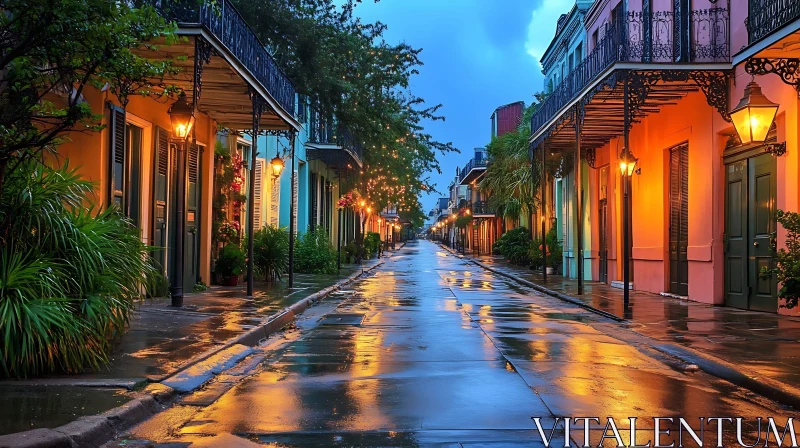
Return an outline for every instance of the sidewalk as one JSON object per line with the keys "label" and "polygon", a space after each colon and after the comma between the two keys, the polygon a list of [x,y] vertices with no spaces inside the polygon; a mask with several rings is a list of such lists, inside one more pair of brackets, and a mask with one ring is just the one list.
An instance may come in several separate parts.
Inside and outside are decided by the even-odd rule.
{"label": "sidewalk", "polygon": [[[169,299],[146,300],[133,315],[128,332],[122,336],[111,358],[111,364],[101,371],[76,375],[53,376],[24,380],[0,380],[0,396],[4,396],[4,405],[0,411],[0,435],[38,428],[56,427],[85,416],[101,413],[128,402],[134,395],[130,392],[150,382],[158,382],[172,375],[204,353],[222,346],[229,340],[259,325],[268,317],[313,294],[361,271],[362,265],[342,265],[340,275],[317,275],[295,274],[295,287],[288,289],[284,283],[255,283],[255,299],[246,300],[246,285],[241,285],[233,288],[213,286],[205,292],[185,295],[184,307],[177,309],[170,307]],[[363,271],[379,263],[378,259],[364,260]]]}
{"label": "sidewalk", "polygon": [[666,343],[686,347],[788,385],[800,384],[800,318],[710,305],[643,292],[630,291],[630,311],[626,317],[623,312],[623,290],[598,282],[585,281],[583,295],[577,296],[577,281],[556,275],[548,275],[546,281],[542,278],[542,274],[507,262],[500,256],[478,256],[475,260],[498,271],[538,284],[556,292],[567,294],[593,308],[626,318],[634,331]]}

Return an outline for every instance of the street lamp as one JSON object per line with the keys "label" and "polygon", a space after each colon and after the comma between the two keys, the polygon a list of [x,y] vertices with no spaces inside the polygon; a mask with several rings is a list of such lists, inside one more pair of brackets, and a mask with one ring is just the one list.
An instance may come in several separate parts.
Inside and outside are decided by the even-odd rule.
{"label": "street lamp", "polygon": [[185,235],[186,159],[186,143],[195,122],[194,107],[187,102],[185,94],[182,92],[170,108],[168,112],[173,130],[172,142],[176,145],[176,166],[176,210],[175,273],[171,290],[171,305],[175,307],[181,307],[183,303],[184,242]]}
{"label": "street lamp", "polygon": [[778,109],[779,105],[771,101],[762,93],[761,88],[755,81],[752,81],[745,87],[743,96],[739,103],[730,113],[730,117],[739,136],[742,144],[755,143],[762,143],[766,140],[768,132],[772,125]]}
{"label": "street lamp", "polygon": [[623,187],[623,285],[623,300],[624,310],[627,312],[629,306],[630,286],[629,288],[630,276],[630,242],[631,238],[630,219],[630,206],[629,202],[630,186],[630,180],[635,170],[638,160],[625,148],[620,158],[620,172],[622,177]]}
{"label": "street lamp", "polygon": [[272,174],[274,179],[280,178],[281,173],[285,166],[285,163],[282,158],[277,155],[270,161],[270,165],[272,169]]}

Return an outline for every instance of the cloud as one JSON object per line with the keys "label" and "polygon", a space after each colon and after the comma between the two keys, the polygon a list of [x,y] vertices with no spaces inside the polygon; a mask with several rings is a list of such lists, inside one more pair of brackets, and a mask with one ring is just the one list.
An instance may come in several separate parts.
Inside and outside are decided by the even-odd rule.
{"label": "cloud", "polygon": [[554,36],[558,19],[563,14],[567,14],[574,4],[574,0],[543,0],[542,4],[533,10],[527,31],[527,38],[525,45],[527,53],[538,61],[539,61]]}

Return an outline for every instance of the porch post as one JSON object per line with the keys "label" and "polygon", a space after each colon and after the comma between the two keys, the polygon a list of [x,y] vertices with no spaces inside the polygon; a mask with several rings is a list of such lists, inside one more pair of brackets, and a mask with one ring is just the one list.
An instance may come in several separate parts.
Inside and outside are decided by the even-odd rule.
{"label": "porch post", "polygon": [[[623,299],[624,313],[627,314],[629,307],[629,297],[630,293],[629,289],[630,273],[630,240],[629,217],[630,213],[629,204],[630,177],[622,173],[623,191],[623,289]],[[623,86],[624,114],[624,130],[623,136],[624,140],[623,145],[624,146],[623,153],[626,161],[628,160],[630,152],[629,143],[629,130],[630,126],[629,111],[629,81],[626,75]]]}
{"label": "porch post", "polygon": [[574,121],[576,144],[574,161],[575,165],[574,173],[575,183],[576,229],[576,241],[575,245],[576,249],[577,283],[577,294],[582,295],[584,290],[583,269],[583,243],[582,239],[583,235],[582,202],[583,190],[582,192],[581,170],[582,166],[581,159],[581,123],[583,114],[580,105],[576,105],[574,112]]}
{"label": "porch post", "polygon": [[546,283],[547,277],[547,253],[546,230],[546,171],[545,167],[546,155],[546,146],[544,142],[540,146],[541,157],[540,178],[540,199],[541,230],[542,252],[542,257],[543,263],[542,268],[543,279]]}
{"label": "porch post", "polygon": [[177,189],[176,194],[176,209],[175,213],[176,223],[175,227],[176,231],[175,252],[175,273],[171,290],[171,305],[175,307],[182,307],[184,296],[183,290],[184,272],[185,215],[186,177],[186,139],[175,140],[176,150],[176,184]]}
{"label": "porch post", "polygon": [[294,131],[290,131],[291,159],[291,189],[289,234],[289,260],[288,287],[292,289],[294,281],[294,259],[295,237],[295,207],[296,203],[295,194],[296,175],[295,164],[295,135]]}
{"label": "porch post", "polygon": [[255,203],[254,199],[255,187],[255,171],[260,121],[265,105],[265,100],[255,91],[251,90],[250,94],[252,103],[252,137],[250,169],[250,180],[248,188],[247,223],[247,288],[246,297],[251,300],[253,296],[254,267],[253,264],[254,259],[253,254],[254,215],[254,211]]}
{"label": "porch post", "polygon": [[[343,228],[342,219],[342,211],[340,207],[338,207],[338,200],[337,202],[337,218],[338,222],[337,227],[337,275],[340,271],[341,267],[341,241]],[[341,179],[337,176],[338,187],[337,190],[341,196]]]}

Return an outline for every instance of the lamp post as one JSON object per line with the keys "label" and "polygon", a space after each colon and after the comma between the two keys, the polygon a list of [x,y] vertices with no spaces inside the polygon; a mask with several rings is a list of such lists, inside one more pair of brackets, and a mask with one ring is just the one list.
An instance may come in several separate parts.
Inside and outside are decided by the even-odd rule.
{"label": "lamp post", "polygon": [[176,227],[175,258],[175,274],[171,290],[171,305],[175,307],[181,307],[183,303],[184,244],[185,234],[185,221],[186,171],[186,143],[195,122],[194,107],[186,102],[185,93],[182,92],[177,100],[168,111],[173,129],[173,136],[172,140],[176,147],[176,160],[177,164],[176,171]]}
{"label": "lamp post", "polygon": [[630,290],[629,284],[630,280],[630,249],[631,233],[629,216],[631,212],[629,203],[630,185],[630,180],[638,160],[631,155],[626,147],[620,158],[620,168],[623,184],[623,215],[624,219],[623,224],[623,300],[624,310],[627,312],[630,302],[629,300]]}

